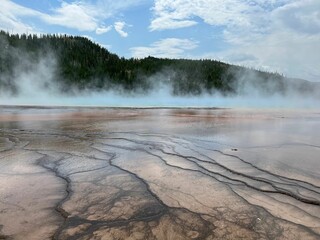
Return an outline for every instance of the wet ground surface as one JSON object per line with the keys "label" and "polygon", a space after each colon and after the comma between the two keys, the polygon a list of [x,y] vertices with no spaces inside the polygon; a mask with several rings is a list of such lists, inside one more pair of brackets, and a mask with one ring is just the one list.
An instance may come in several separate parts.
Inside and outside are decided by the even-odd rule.
{"label": "wet ground surface", "polygon": [[0,239],[320,239],[320,113],[316,111],[294,111],[272,110],[267,111],[214,109],[132,109],[0,107]]}

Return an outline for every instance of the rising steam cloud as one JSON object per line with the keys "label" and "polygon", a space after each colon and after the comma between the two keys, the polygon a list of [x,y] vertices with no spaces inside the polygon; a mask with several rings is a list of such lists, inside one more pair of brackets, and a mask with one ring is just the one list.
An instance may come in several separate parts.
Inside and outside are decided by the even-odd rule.
{"label": "rising steam cloud", "polygon": [[9,77],[4,75],[0,77],[6,81],[4,85],[0,86],[0,105],[36,105],[59,106],[96,106],[119,107],[219,107],[272,108],[276,107],[289,108],[319,108],[320,97],[319,90],[314,90],[310,95],[300,94],[298,90],[303,88],[299,86],[300,82],[294,81],[290,83],[285,83],[285,92],[281,94],[277,85],[274,85],[274,81],[269,81],[263,82],[262,86],[258,76],[252,71],[241,71],[236,74],[237,81],[235,83],[236,94],[227,96],[218,92],[205,93],[194,96],[173,96],[173,88],[170,82],[171,76],[175,74],[175,71],[171,69],[165,69],[146,79],[152,86],[148,92],[126,92],[119,88],[114,88],[101,91],[95,91],[91,89],[77,90],[79,89],[71,89],[66,92],[61,85],[57,73],[59,66],[53,53],[49,52],[37,60],[33,60],[31,56],[11,48],[11,54],[15,55],[15,59],[19,59],[15,63],[13,75]]}

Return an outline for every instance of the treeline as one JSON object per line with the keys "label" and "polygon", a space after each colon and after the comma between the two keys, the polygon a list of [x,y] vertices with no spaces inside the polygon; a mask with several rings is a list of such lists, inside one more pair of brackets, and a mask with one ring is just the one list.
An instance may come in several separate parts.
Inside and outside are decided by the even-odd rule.
{"label": "treeline", "polygon": [[[204,93],[211,94],[217,92],[226,95],[238,94],[246,90],[248,84],[260,89],[263,94],[277,93],[285,93],[288,89],[287,84],[288,80],[279,74],[254,70],[228,64],[219,61],[209,60],[163,59],[151,57],[140,59],[133,58],[129,59],[121,58],[106,49],[84,37],[61,35],[15,35],[0,31],[0,89],[6,89],[15,94],[17,83],[15,79],[17,66],[22,71],[27,71],[43,57],[53,57],[56,61],[56,66],[54,74],[54,78],[62,92],[68,92],[74,90],[98,90],[119,89],[130,92],[147,92],[164,84],[169,86],[173,95],[198,95]],[[295,87],[306,92],[313,88],[306,83],[302,86]]]}

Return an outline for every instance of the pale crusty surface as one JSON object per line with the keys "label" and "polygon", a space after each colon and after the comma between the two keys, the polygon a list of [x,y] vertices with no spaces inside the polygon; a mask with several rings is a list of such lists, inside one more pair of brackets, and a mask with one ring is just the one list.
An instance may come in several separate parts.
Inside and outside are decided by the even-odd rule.
{"label": "pale crusty surface", "polygon": [[320,114],[314,111],[204,109],[148,109],[0,107],[0,239],[187,239],[320,239]]}

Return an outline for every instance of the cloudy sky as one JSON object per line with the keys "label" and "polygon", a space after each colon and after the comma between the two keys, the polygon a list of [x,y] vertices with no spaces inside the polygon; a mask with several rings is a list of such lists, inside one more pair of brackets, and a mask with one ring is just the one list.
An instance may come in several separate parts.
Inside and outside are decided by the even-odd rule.
{"label": "cloudy sky", "polygon": [[254,67],[258,69],[278,72],[290,77],[295,77],[315,81],[320,81],[320,0],[120,0],[40,0],[0,0],[0,28],[11,33],[62,33],[85,36],[107,48],[112,52],[125,57],[144,57],[149,55],[159,57],[200,59],[205,58],[215,59],[244,66]]}

